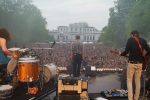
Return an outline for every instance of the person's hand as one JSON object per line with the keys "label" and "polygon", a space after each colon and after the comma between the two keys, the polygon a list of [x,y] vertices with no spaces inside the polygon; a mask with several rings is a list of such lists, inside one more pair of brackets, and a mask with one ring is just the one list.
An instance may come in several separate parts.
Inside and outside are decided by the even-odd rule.
{"label": "person's hand", "polygon": [[13,56],[9,56],[10,59],[17,59]]}
{"label": "person's hand", "polygon": [[119,55],[121,55],[121,51],[120,50],[118,51]]}

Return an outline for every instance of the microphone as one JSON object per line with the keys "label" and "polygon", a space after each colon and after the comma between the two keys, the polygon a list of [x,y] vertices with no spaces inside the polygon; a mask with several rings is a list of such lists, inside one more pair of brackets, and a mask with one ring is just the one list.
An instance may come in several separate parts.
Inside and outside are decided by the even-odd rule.
{"label": "microphone", "polygon": [[51,46],[52,49],[53,47],[54,46],[56,42],[54,41],[52,45]]}
{"label": "microphone", "polygon": [[[55,44],[55,40],[51,46],[50,45],[50,41],[49,44],[50,48],[54,48],[53,47]],[[52,52],[50,49],[49,54],[50,57],[52,53]]]}

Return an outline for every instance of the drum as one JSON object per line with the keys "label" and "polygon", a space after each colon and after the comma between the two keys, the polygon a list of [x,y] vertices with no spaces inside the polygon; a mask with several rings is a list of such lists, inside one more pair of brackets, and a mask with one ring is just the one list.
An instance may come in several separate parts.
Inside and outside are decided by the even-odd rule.
{"label": "drum", "polygon": [[27,59],[22,59],[24,60],[19,60],[18,63],[18,73],[17,71],[18,75],[18,80],[21,82],[28,82],[37,81],[39,78],[39,60],[35,59],[29,59],[31,60]]}
{"label": "drum", "polygon": [[21,57],[27,55],[30,50],[29,48],[22,48],[24,49],[20,49],[19,52],[21,52]]}
{"label": "drum", "polygon": [[36,60],[36,57],[30,56],[27,56],[19,58],[19,61],[25,61]]}
{"label": "drum", "polygon": [[59,72],[57,72],[57,68],[56,65],[55,65],[51,63],[52,64],[47,64],[45,65],[43,70],[44,78],[44,82],[46,83],[50,81],[50,79],[54,77],[55,76],[57,76],[55,75]]}
{"label": "drum", "polygon": [[20,51],[19,52],[20,48],[9,48],[8,50],[10,51],[15,58],[19,58],[21,56],[21,52]]}
{"label": "drum", "polygon": [[13,93],[13,89],[11,85],[1,85],[0,88],[0,99],[6,99],[12,97]]}
{"label": "drum", "polygon": [[16,68],[17,63],[17,59],[12,59],[8,62],[7,67],[7,73],[10,75],[12,75]]}
{"label": "drum", "polygon": [[18,50],[23,53],[29,52],[31,50],[28,48],[25,48]]}

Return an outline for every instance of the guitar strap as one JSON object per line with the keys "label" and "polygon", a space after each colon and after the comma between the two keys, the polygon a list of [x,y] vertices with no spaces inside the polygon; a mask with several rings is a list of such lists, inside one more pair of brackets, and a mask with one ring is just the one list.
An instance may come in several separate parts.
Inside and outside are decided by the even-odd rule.
{"label": "guitar strap", "polygon": [[145,56],[143,51],[145,50],[143,49],[141,44],[138,38],[133,36],[132,37],[134,41],[135,41],[138,46],[139,50],[143,57]]}
{"label": "guitar strap", "polygon": [[142,70],[146,70],[146,67],[147,59],[145,55],[147,54],[144,52],[145,50],[142,46],[138,38],[133,36],[132,37],[134,41],[135,41],[138,46],[139,50],[141,54],[144,58],[144,60]]}

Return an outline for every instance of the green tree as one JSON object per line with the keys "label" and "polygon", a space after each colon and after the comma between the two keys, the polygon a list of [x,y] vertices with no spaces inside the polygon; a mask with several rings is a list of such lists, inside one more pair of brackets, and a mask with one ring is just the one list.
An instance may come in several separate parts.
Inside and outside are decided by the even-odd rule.
{"label": "green tree", "polygon": [[121,46],[122,46],[126,43],[124,41],[126,40],[128,35],[127,32],[128,34],[126,27],[126,21],[130,13],[132,8],[136,1],[134,0],[119,0],[115,1],[115,7],[111,8],[110,11],[110,16],[106,32],[104,29],[103,36],[100,38],[104,38],[106,39],[101,39],[99,40],[103,40],[104,44],[105,43],[109,42],[107,41],[111,42],[111,45],[116,47]]}
{"label": "green tree", "polygon": [[136,3],[136,4],[131,12],[131,14],[130,14],[126,23],[126,28],[127,26],[128,31],[137,30],[141,33],[144,38],[145,36],[145,38],[150,40],[149,37],[150,39],[150,18],[149,20],[150,16],[150,1],[148,0],[138,0]]}
{"label": "green tree", "polygon": [[46,28],[47,23],[45,19],[46,18],[43,18],[40,11],[37,7],[32,4],[31,0],[1,0],[0,3],[0,22],[0,27],[6,27],[12,34],[12,38],[14,41],[23,42],[39,42],[44,41],[49,39],[48,32],[48,30]]}

